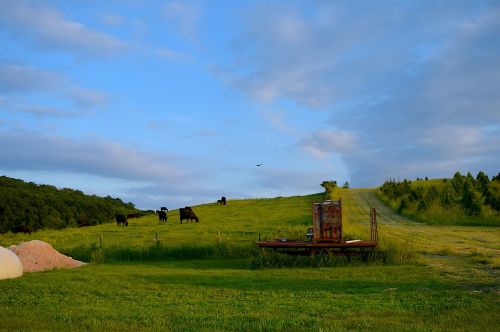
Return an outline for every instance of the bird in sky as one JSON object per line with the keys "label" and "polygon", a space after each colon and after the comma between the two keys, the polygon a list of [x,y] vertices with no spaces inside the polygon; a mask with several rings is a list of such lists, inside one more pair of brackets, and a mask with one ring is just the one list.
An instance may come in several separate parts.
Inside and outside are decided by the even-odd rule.
{"label": "bird in sky", "polygon": [[255,166],[259,166],[257,167],[264,165],[262,164],[258,164]]}

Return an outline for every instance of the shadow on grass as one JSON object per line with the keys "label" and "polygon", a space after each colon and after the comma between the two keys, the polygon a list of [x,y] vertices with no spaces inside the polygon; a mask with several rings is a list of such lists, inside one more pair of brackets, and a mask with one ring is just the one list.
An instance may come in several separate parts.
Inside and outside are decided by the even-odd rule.
{"label": "shadow on grass", "polygon": [[235,245],[222,242],[204,245],[184,245],[176,247],[163,246],[159,241],[156,245],[145,247],[101,247],[94,243],[89,246],[82,246],[70,249],[64,250],[64,254],[85,262],[98,263],[123,262],[149,262],[226,259],[245,259],[248,263],[247,267],[252,269],[285,268],[311,268],[368,265],[392,265],[413,262],[415,255],[413,251],[395,246],[389,246],[383,249],[377,248],[376,250],[355,255],[344,256],[328,255],[304,256],[293,256],[257,248],[253,242]]}
{"label": "shadow on grass", "polygon": [[191,287],[207,287],[227,289],[233,289],[250,292],[255,291],[292,292],[296,293],[301,292],[309,294],[320,292],[327,292],[331,294],[354,294],[359,295],[388,293],[392,293],[396,291],[413,292],[430,292],[433,290],[457,290],[457,285],[441,281],[433,280],[422,276],[422,280],[406,281],[399,280],[399,277],[389,278],[377,272],[375,276],[367,278],[366,275],[357,276],[344,275],[340,277],[333,275],[331,279],[305,278],[297,277],[296,273],[289,276],[282,275],[280,276],[274,275],[270,279],[267,274],[241,277],[242,276],[204,275],[195,275],[186,273],[186,274],[143,276],[145,282]]}
{"label": "shadow on grass", "polygon": [[84,246],[76,247],[71,249],[63,250],[64,254],[68,255],[78,260],[95,263],[138,261],[143,262],[164,261],[181,260],[204,259],[216,259],[223,258],[227,259],[242,258],[251,258],[257,250],[253,244],[236,245],[221,243],[217,243],[210,245],[184,245],[176,247],[170,247],[164,246],[159,243],[151,246],[138,248],[110,246],[112,247],[101,247],[94,243],[89,246]]}

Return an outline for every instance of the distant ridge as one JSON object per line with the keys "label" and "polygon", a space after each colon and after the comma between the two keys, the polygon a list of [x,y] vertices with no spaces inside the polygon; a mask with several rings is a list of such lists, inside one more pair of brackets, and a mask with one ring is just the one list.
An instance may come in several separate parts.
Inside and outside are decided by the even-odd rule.
{"label": "distant ridge", "polygon": [[124,203],[121,199],[108,196],[104,197],[99,197],[95,195],[87,195],[80,191],[66,188],[59,189],[52,185],[38,184],[4,176],[0,176],[0,233],[10,232],[20,232],[29,233],[42,229],[60,229],[68,227],[79,227],[88,226],[111,222],[117,213],[127,214],[138,212],[133,203]]}

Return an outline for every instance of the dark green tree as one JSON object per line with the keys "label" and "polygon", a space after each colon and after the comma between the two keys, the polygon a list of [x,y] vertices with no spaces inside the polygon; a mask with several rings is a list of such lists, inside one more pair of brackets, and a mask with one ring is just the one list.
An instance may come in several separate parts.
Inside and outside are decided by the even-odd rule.
{"label": "dark green tree", "polygon": [[482,210],[482,202],[479,194],[475,191],[474,186],[469,177],[467,177],[464,182],[463,189],[463,194],[461,202],[467,214],[476,216],[481,214]]}

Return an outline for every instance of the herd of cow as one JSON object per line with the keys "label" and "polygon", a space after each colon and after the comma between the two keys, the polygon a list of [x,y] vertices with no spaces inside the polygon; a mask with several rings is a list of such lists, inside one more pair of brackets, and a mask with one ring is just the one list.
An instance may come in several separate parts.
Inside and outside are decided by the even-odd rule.
{"label": "herd of cow", "polygon": [[[184,220],[189,221],[194,221],[199,222],[199,218],[196,215],[191,207],[187,206],[179,209],[180,223],[182,224]],[[126,216],[122,214],[117,214],[115,217],[118,226],[119,225],[128,226],[128,222],[127,219],[132,218],[136,218],[140,216],[139,214],[130,214]],[[158,215],[160,222],[166,222],[168,218],[168,208],[164,207],[161,207],[160,210],[156,210],[156,214]],[[224,196],[219,200],[217,200],[217,204],[226,205],[227,200]]]}

